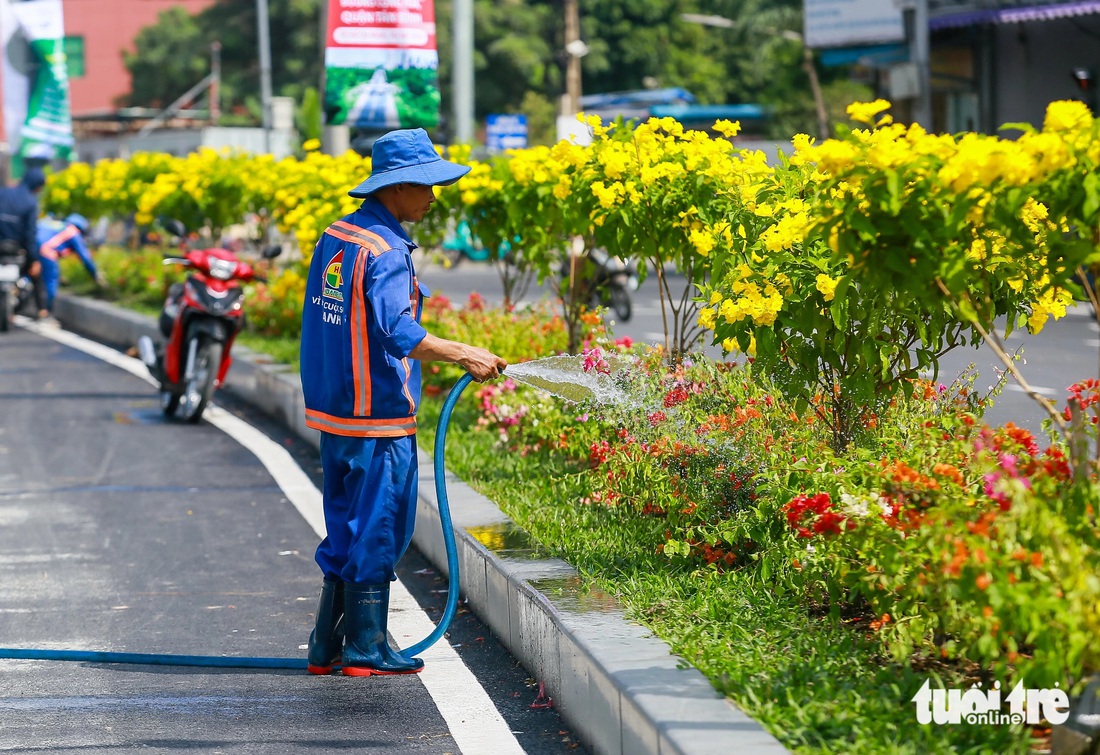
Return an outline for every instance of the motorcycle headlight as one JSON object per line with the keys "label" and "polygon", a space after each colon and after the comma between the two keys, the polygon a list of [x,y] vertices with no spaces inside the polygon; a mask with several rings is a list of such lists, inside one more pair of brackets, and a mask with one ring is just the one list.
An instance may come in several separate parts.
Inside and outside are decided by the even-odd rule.
{"label": "motorcycle headlight", "polygon": [[222,280],[227,280],[233,277],[237,264],[236,262],[213,257],[209,259],[210,276]]}

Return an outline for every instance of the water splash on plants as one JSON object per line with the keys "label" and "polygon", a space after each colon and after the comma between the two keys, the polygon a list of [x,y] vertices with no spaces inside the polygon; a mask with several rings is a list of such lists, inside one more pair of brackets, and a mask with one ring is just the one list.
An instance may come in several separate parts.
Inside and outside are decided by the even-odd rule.
{"label": "water splash on plants", "polygon": [[595,358],[591,353],[579,355],[558,355],[510,365],[504,374],[512,380],[549,393],[568,402],[577,403],[593,402],[602,405],[610,405],[623,408],[637,407],[641,402],[631,394],[622,378],[633,362],[628,358],[621,358],[613,354],[601,355],[597,352]]}

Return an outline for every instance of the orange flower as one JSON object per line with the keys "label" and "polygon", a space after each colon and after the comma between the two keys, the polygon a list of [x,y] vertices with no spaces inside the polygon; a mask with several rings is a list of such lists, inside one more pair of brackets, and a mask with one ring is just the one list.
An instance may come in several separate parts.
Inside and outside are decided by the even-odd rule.
{"label": "orange flower", "polygon": [[869,626],[871,630],[876,631],[886,624],[888,624],[891,620],[891,616],[887,613],[882,615],[879,619],[871,621]]}
{"label": "orange flower", "polygon": [[952,464],[938,463],[933,466],[933,474],[950,480],[961,486],[964,486],[964,479],[962,474],[958,468]]}
{"label": "orange flower", "polygon": [[988,588],[992,581],[991,577],[987,574],[983,574],[976,577],[975,584],[979,590],[985,590]]}

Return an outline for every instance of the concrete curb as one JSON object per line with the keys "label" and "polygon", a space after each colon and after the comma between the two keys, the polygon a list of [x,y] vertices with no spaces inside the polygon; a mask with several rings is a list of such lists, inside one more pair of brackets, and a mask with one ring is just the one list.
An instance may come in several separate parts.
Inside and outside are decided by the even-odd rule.
{"label": "concrete curb", "polygon": [[[534,677],[543,682],[559,711],[592,753],[631,755],[716,755],[733,752],[752,755],[788,752],[775,738],[721,695],[699,671],[671,653],[669,646],[644,628],[628,620],[612,597],[579,590],[579,574],[561,559],[549,558],[492,502],[448,472],[447,490],[459,555],[461,588],[469,605]],[[316,447],[319,434],[305,427],[303,404],[298,374],[284,365],[272,364],[266,357],[235,346],[233,366],[223,389],[261,409]],[[61,295],[56,302],[56,316],[69,329],[110,344],[135,344],[141,334],[157,337],[155,320],[97,301]],[[430,455],[420,452],[421,483],[414,543],[424,555],[446,574],[447,568]]]}

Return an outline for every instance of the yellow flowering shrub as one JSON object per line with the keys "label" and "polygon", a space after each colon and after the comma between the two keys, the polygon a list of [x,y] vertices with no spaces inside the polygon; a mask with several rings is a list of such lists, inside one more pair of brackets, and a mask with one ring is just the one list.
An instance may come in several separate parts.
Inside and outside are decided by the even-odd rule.
{"label": "yellow flowering shrub", "polygon": [[[849,115],[861,128],[839,127],[836,137],[817,143],[806,135],[795,136],[793,154],[770,166],[764,154],[734,147],[738,124],[720,120],[713,135],[687,129],[670,117],[634,125],[604,125],[595,115],[584,118],[594,137],[585,147],[566,141],[475,162],[466,146],[451,147],[447,158],[471,165],[471,172],[453,186],[438,188],[436,209],[412,230],[421,246],[437,245],[461,218],[493,254],[509,297],[526,273],[563,282],[577,238],[583,240],[581,258],[595,245],[642,264],[640,272],[655,271],[666,319],[668,353],[681,355],[703,332],[726,349],[747,352],[781,376],[780,384],[807,407],[820,395],[836,397],[830,410],[840,439],[851,437],[868,411],[953,346],[988,331],[997,316],[1036,333],[1072,301],[1075,274],[1100,261],[1093,230],[1100,226],[1100,140],[1095,119],[1081,102],[1054,102],[1039,129],[1017,123],[1018,139],[978,134],[944,135],[893,122],[886,100],[850,105]],[[346,192],[370,174],[370,161],[352,152],[330,157],[310,146],[304,157],[283,159],[204,150],[182,158],[153,153],[71,167],[50,177],[42,204],[49,211],[132,217],[141,225],[163,215],[216,229],[255,211],[295,238],[307,259],[323,228],[360,204]],[[590,299],[570,300],[565,286],[559,289],[571,333]],[[686,276],[686,288],[676,292],[663,272],[670,267]]]}
{"label": "yellow flowering shrub", "polygon": [[[813,206],[813,233],[829,241],[835,260],[850,265],[849,273],[861,289],[892,297],[894,308],[933,313],[947,309],[955,321],[972,330],[972,339],[984,338],[999,349],[998,318],[1005,317],[1007,332],[1020,325],[1037,334],[1051,317],[1062,316],[1087,268],[1100,261],[1094,230],[1100,225],[1100,177],[1097,173],[1100,130],[1083,102],[1052,102],[1040,131],[1026,124],[1010,124],[1004,128],[1023,132],[1015,139],[983,134],[931,135],[916,126],[904,128],[881,117],[872,130],[839,130],[837,138],[804,149],[800,159],[817,167],[822,176]],[[857,111],[868,124],[888,102]],[[938,348],[935,331],[926,328],[921,344]],[[1064,425],[1048,402],[1041,400],[1057,426]],[[906,156],[898,160],[881,159],[883,154]]]}

